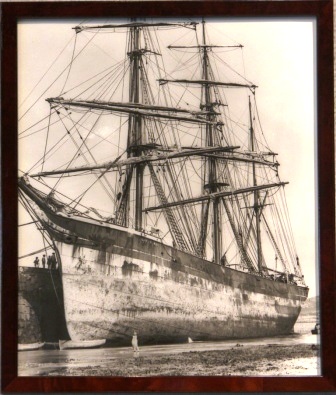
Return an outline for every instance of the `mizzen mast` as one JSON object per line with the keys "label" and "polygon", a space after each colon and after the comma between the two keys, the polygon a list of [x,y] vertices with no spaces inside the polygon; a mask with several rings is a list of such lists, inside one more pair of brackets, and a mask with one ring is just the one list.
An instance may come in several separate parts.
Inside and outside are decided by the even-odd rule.
{"label": "mizzen mast", "polygon": [[[260,228],[261,218],[260,214],[261,214],[260,210],[261,206],[259,204],[259,190],[255,189],[253,193],[253,207],[255,215],[256,224],[257,254],[257,260],[259,273],[262,273],[263,269],[262,267],[263,265],[262,261],[263,259],[262,255],[261,236]],[[253,124],[252,115],[251,100],[249,95],[249,107],[250,129],[250,139],[251,151],[254,152],[255,150],[255,140]],[[255,162],[252,165],[253,186],[257,188],[256,167]]]}

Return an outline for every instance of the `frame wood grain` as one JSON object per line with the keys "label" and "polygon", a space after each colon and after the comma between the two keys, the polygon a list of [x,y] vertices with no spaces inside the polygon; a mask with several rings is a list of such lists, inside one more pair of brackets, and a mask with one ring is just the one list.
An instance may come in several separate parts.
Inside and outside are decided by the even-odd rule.
{"label": "frame wood grain", "polygon": [[[2,247],[2,380],[1,387],[3,392],[112,392],[116,391],[207,392],[253,392],[336,391],[336,322],[335,305],[336,299],[335,236],[334,119],[333,60],[333,5],[331,0],[290,1],[193,1],[77,2],[58,2],[2,3],[2,140]],[[318,205],[320,222],[318,227],[320,243],[320,284],[322,343],[322,375],[318,377],[159,377],[132,378],[110,377],[17,377],[17,336],[18,266],[17,225],[18,219],[17,176],[17,22],[22,18],[83,18],[100,16],[127,17],[147,16],[154,17],[176,16],[185,17],[215,16],[258,17],[315,17],[317,29],[317,90],[318,128],[317,148],[318,156]]]}

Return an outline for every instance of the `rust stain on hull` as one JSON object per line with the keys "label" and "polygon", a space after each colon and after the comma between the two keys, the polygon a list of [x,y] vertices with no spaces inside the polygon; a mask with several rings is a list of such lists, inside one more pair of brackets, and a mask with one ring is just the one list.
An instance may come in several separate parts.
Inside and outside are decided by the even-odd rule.
{"label": "rust stain on hull", "polygon": [[69,333],[72,340],[108,339],[117,344],[128,343],[134,329],[143,343],[165,343],[182,341],[190,337],[196,340],[213,340],[280,335],[290,333],[299,314],[302,302],[307,298],[308,288],[284,283],[219,266],[158,242],[122,232],[117,240],[111,231],[110,240],[103,248],[95,242],[86,239],[76,240],[76,245],[57,241],[59,257],[61,261],[65,314]]}

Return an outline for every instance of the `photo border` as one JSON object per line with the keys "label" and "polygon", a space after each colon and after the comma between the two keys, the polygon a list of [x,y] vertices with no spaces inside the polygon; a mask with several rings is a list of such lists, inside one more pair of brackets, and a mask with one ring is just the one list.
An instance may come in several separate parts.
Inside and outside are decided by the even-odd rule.
{"label": "photo border", "polygon": [[[195,1],[186,1],[103,1],[43,2],[1,3],[2,13],[1,105],[2,123],[1,133],[2,141],[1,153],[2,209],[2,333],[1,367],[2,379],[1,388],[4,393],[13,392],[124,392],[154,391],[161,392],[257,392],[336,391],[336,312],[335,227],[334,99],[333,58],[333,0],[319,1],[315,0],[307,1]],[[189,376],[182,377],[18,377],[17,369],[18,319],[18,232],[17,151],[17,22],[24,18],[65,18],[108,17],[218,17],[261,18],[265,17],[290,18],[316,17],[316,37],[317,93],[316,98],[317,116],[317,163],[319,262],[320,273],[319,278],[321,321],[321,356],[322,376],[296,377]],[[302,199],[306,191],[302,191]]]}

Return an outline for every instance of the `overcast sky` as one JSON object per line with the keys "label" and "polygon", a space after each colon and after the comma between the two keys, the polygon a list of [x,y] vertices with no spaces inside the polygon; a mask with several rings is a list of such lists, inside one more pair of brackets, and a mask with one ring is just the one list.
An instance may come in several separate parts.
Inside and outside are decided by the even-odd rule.
{"label": "overcast sky", "polygon": [[[314,24],[312,20],[304,19],[264,19],[262,20],[212,20],[208,30],[215,45],[227,40],[226,44],[239,43],[244,45],[243,56],[236,65],[246,78],[258,86],[257,93],[258,108],[264,132],[271,148],[279,154],[278,159],[281,165],[279,171],[282,181],[289,181],[286,191],[294,235],[301,264],[307,283],[311,290],[310,297],[316,294],[316,247],[317,243],[316,228],[316,203],[315,138],[316,126],[314,97],[315,93],[314,80],[315,69],[314,56]],[[71,28],[83,21],[79,20],[55,23],[23,21],[18,25],[19,41],[19,106],[20,116],[25,114],[19,123],[20,131],[40,118],[48,115],[49,105],[45,103],[44,99],[53,95],[55,86],[48,88],[67,62],[71,59],[75,34]],[[41,146],[43,133],[39,133],[33,137],[19,140],[19,169],[26,171],[34,162]],[[32,226],[20,228],[19,256],[22,256],[39,248],[41,244],[38,238],[33,235]],[[27,111],[40,96],[41,107]],[[19,260],[19,264],[30,264],[35,257]],[[21,213],[20,223],[28,222],[30,218]],[[87,68],[96,67],[94,63],[85,65]],[[108,56],[113,59],[114,54],[109,52]],[[58,57],[63,48],[63,53]]]}

